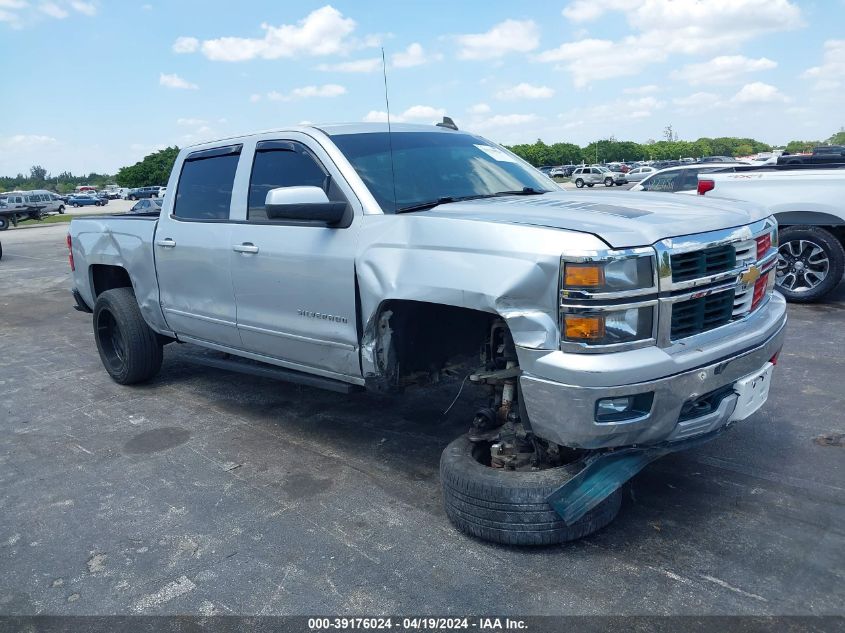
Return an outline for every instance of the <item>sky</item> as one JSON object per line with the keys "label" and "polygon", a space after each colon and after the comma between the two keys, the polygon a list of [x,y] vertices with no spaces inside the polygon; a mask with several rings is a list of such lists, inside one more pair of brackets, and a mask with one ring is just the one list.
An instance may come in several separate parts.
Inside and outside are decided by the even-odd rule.
{"label": "sky", "polygon": [[381,55],[384,48],[392,120],[429,124],[449,114],[459,126],[501,143],[567,141],[581,145],[606,137],[643,142],[660,138],[669,123],[683,140],[707,136],[749,136],[776,145],[795,139],[826,139],[845,124],[845,0],[571,0],[513,1],[311,0],[168,0],[0,0],[0,175],[15,175],[38,163],[53,173],[113,172],[160,148],[307,122],[384,121],[386,111]]}

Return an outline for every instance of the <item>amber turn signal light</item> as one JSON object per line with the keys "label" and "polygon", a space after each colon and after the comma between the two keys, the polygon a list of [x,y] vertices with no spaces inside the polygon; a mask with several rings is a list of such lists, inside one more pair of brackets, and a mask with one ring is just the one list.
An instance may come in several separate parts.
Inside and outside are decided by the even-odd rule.
{"label": "amber turn signal light", "polygon": [[599,264],[587,263],[582,264],[568,263],[565,266],[564,283],[564,288],[588,287],[593,288],[603,286],[605,281],[604,276],[604,266]]}
{"label": "amber turn signal light", "polygon": [[605,321],[603,316],[587,316],[565,315],[564,322],[564,335],[566,340],[577,341],[585,341],[602,339],[605,335]]}

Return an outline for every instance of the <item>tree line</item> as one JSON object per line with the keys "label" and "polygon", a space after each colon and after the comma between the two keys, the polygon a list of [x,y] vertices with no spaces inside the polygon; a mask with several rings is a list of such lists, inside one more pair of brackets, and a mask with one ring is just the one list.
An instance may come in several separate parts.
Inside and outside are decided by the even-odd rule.
{"label": "tree line", "polygon": [[561,142],[547,144],[539,139],[535,143],[507,146],[510,150],[534,166],[611,162],[615,161],[660,160],[686,158],[696,158],[715,155],[737,157],[779,149],[793,153],[808,152],[817,146],[827,144],[845,145],[845,127],[825,140],[790,141],[785,147],[775,147],[751,138],[727,137],[703,137],[693,141],[679,140],[669,125],[664,132],[664,140],[650,140],[645,143],[618,140],[613,137],[596,141],[582,147],[573,143]]}

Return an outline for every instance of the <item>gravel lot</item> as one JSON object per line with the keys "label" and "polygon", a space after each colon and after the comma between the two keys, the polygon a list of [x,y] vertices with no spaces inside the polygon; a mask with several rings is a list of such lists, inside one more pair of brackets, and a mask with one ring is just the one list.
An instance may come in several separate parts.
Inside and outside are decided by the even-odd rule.
{"label": "gravel lot", "polygon": [[[845,580],[845,460],[842,446],[845,360],[845,285],[823,306],[791,306],[787,340],[765,410],[708,445],[654,462],[627,486],[621,515],[608,528],[582,541],[558,547],[522,549],[495,546],[463,536],[450,525],[441,507],[437,468],[441,448],[466,428],[474,403],[467,392],[447,417],[441,414],[457,391],[452,385],[437,394],[395,400],[369,395],[344,396],[196,366],[187,362],[190,346],[168,345],[163,370],[153,384],[131,388],[114,385],[100,365],[88,315],[72,311],[63,225],[0,233],[5,257],[0,262],[0,605],[0,614],[401,614],[843,614],[842,587]],[[577,195],[601,195],[599,187]]]}

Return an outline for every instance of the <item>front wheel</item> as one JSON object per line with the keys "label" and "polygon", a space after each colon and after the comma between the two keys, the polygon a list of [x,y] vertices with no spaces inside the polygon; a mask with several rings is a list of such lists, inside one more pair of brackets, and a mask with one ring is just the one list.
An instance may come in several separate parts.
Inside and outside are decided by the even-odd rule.
{"label": "front wheel", "polygon": [[455,526],[465,533],[485,540],[512,545],[546,545],[579,539],[608,525],[620,511],[622,494],[618,489],[572,525],[567,525],[546,500],[549,495],[578,472],[580,465],[567,465],[535,471],[516,471],[490,467],[484,462],[489,462],[489,445],[470,442],[467,436],[462,436],[448,445],[441,455],[440,475],[446,513]]}
{"label": "front wheel", "polygon": [[125,385],[134,384],[148,380],[155,376],[160,369],[163,355],[161,342],[156,334],[146,323],[141,313],[135,296],[131,288],[117,288],[105,291],[97,298],[93,313],[94,332],[99,355],[106,370],[117,383]]}
{"label": "front wheel", "polygon": [[810,226],[785,227],[779,231],[779,244],[776,277],[777,289],[791,302],[813,302],[821,299],[837,286],[843,275],[845,268],[845,251],[837,238],[830,232],[822,228]]}
{"label": "front wheel", "polygon": [[134,201],[137,199],[134,195],[131,195],[127,197],[129,200]]}
{"label": "front wheel", "polygon": [[60,205],[58,209],[58,213],[60,214],[64,214],[65,213],[65,209],[64,205]]}
{"label": "front wheel", "polygon": [[606,178],[604,181],[604,185],[607,187],[612,187],[614,183],[613,179],[611,178]]}
{"label": "front wheel", "polygon": [[576,179],[575,184],[577,188],[583,188],[584,184],[585,184],[583,180],[579,178],[580,179]]}
{"label": "front wheel", "polygon": [[0,216],[0,231],[3,231],[8,229],[9,225],[9,221],[8,217],[4,216]]}

